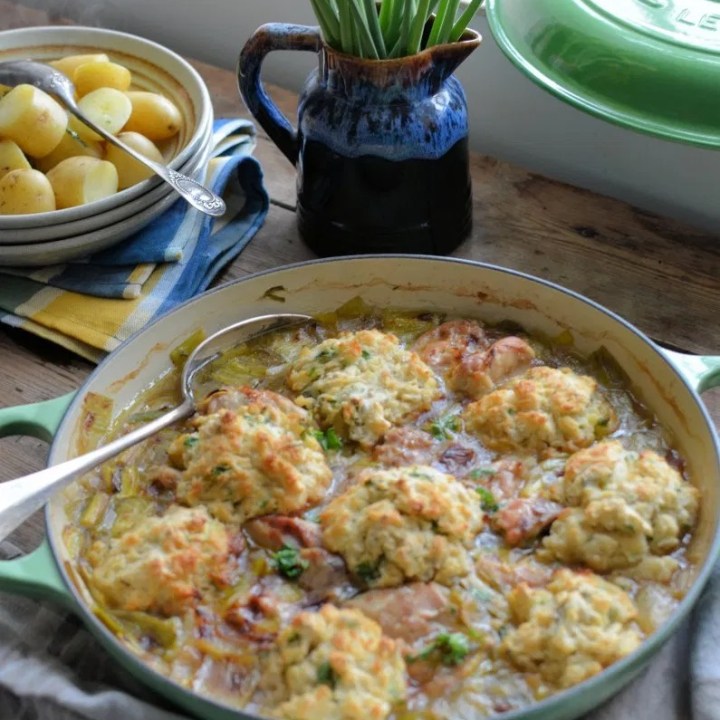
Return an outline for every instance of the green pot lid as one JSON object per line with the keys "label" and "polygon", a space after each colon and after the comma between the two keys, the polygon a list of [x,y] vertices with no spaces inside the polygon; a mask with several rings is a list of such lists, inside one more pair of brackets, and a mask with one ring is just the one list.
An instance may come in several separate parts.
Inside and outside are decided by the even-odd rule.
{"label": "green pot lid", "polygon": [[560,98],[603,119],[653,135],[703,146],[720,147],[720,0],[487,0],[486,8],[491,30],[501,48],[516,65],[535,82]]}

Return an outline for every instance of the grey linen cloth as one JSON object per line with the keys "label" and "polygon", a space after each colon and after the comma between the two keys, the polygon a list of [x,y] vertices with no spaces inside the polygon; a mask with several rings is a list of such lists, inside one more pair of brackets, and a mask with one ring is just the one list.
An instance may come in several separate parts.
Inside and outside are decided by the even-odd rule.
{"label": "grey linen cloth", "polygon": [[[128,674],[99,644],[76,617],[54,606],[0,592],[0,720],[183,720],[186,716],[173,711]],[[654,659],[647,669],[622,692],[588,716],[588,720],[720,720],[720,569],[716,569],[713,578],[691,616]],[[8,541],[0,545],[0,558],[8,559],[19,553]]]}

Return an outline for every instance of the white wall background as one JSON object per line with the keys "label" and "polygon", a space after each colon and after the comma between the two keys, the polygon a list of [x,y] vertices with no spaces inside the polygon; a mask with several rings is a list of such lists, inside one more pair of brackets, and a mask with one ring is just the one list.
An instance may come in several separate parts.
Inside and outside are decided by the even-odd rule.
{"label": "white wall background", "polygon": [[[645,209],[682,219],[713,231],[720,230],[720,153],[655,139],[607,124],[559,101],[531,83],[503,55],[494,42],[484,18],[479,16],[472,25],[483,34],[484,42],[457,72],[467,92],[473,148],[483,153],[513,162],[538,173],[626,200]],[[20,0],[23,4],[55,9],[90,25],[102,25],[147,36],[183,53],[228,68],[234,68],[242,45],[256,27],[268,21],[314,24],[308,0]],[[264,67],[265,79],[299,90],[316,58],[306,53],[277,53],[269,57]]]}

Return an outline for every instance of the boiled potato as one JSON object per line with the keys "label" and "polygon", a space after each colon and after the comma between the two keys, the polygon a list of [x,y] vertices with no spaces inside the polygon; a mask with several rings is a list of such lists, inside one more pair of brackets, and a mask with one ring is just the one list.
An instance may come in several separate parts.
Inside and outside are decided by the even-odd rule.
{"label": "boiled potato", "polygon": [[130,91],[126,93],[132,104],[132,113],[123,130],[137,132],[154,141],[163,140],[171,137],[178,133],[182,124],[182,117],[180,112],[173,102],[160,94],[146,91]]}
{"label": "boiled potato", "polygon": [[0,180],[0,215],[11,215],[48,212],[56,209],[56,202],[52,186],[48,178],[39,171],[31,168],[14,169],[5,174]]}
{"label": "boiled potato", "polygon": [[103,158],[103,147],[101,143],[96,141],[81,139],[78,134],[68,129],[57,147],[50,153],[42,158],[35,160],[35,167],[43,172],[47,172],[60,162],[70,157],[81,156],[88,156],[98,158]]}
{"label": "boiled potato", "polygon": [[95,54],[80,54],[67,56],[50,62],[49,64],[72,80],[76,69],[81,65],[91,62],[109,62],[109,58],[107,54],[103,53]]}
{"label": "boiled potato", "polygon": [[124,91],[130,87],[132,79],[131,72],[123,66],[114,62],[100,61],[94,61],[79,65],[74,72],[72,78],[78,96],[82,97],[95,90],[106,87]]}
{"label": "boiled potato", "polygon": [[[100,88],[87,94],[78,101],[78,107],[89,119],[112,135],[117,134],[126,124],[132,112],[132,104],[126,94],[113,88]],[[70,125],[71,129],[76,132],[83,140],[98,141],[102,138],[82,122],[74,118]]]}
{"label": "boiled potato", "polygon": [[31,165],[18,145],[13,140],[0,140],[0,178],[12,170],[23,169],[30,169]]}
{"label": "boiled potato", "polygon": [[[152,170],[139,162],[121,149],[108,143],[106,154],[106,159],[114,164],[118,173],[120,190],[127,188],[153,175]],[[118,134],[117,138],[136,151],[154,161],[163,164],[164,160],[161,152],[153,142],[141,134],[134,132],[123,132]]]}
{"label": "boiled potato", "polygon": [[48,154],[60,143],[67,127],[68,122],[67,113],[50,95],[39,89],[27,84],[20,84],[0,99],[0,137],[14,140],[27,155],[38,158]]}
{"label": "boiled potato", "polygon": [[47,173],[47,177],[54,191],[56,204],[58,209],[77,206],[98,200],[116,193],[118,189],[118,174],[114,165],[107,161],[85,156],[83,157],[71,157],[62,161]]}

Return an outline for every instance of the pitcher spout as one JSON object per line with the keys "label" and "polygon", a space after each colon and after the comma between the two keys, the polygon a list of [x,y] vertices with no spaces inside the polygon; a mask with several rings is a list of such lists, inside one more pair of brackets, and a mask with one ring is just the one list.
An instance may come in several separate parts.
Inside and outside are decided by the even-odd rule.
{"label": "pitcher spout", "polygon": [[481,42],[480,34],[469,28],[458,41],[432,46],[412,55],[380,60],[362,58],[344,53],[324,44],[322,50],[318,81],[331,92],[348,97],[360,97],[370,103],[376,93],[381,94],[385,103],[412,100],[437,93],[455,70]]}

